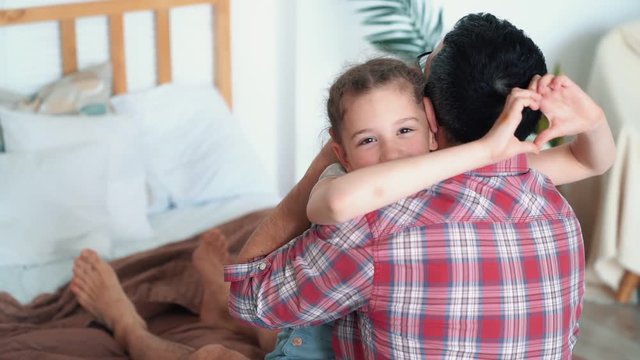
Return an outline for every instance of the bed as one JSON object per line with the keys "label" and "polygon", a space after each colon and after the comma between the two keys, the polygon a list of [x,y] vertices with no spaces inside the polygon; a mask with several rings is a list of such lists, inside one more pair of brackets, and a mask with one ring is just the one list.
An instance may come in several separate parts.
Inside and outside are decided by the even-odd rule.
{"label": "bed", "polygon": [[[252,357],[262,356],[256,345],[225,327],[198,326],[197,310],[202,290],[189,260],[200,235],[218,227],[230,240],[230,251],[236,251],[278,199],[272,184],[263,180],[261,164],[229,110],[232,103],[229,19],[229,0],[113,0],[4,10],[0,10],[0,26],[25,27],[41,22],[54,23],[60,40],[60,65],[63,76],[27,96],[0,89],[0,325],[0,358],[75,359],[128,358],[105,330],[95,326],[90,315],[80,308],[66,286],[71,276],[72,261],[81,248],[91,247],[113,263],[127,293],[141,310],[149,304],[166,305],[149,319],[150,329],[164,337],[197,347],[209,343],[224,343]],[[172,15],[176,8],[196,6],[209,14],[213,47],[212,84],[179,84],[173,80],[172,47]],[[156,87],[131,91],[127,81],[132,76],[127,66],[125,16],[138,11],[153,14]],[[83,18],[106,18],[108,39],[108,59],[80,68],[78,43],[82,37],[76,26]]]}

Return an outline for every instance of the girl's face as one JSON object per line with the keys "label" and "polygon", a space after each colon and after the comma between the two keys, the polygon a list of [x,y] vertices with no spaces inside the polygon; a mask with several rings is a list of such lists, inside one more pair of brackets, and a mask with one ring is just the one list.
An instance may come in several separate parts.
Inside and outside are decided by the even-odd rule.
{"label": "girl's face", "polygon": [[390,83],[362,95],[345,97],[345,113],[343,119],[341,136],[342,144],[333,146],[335,151],[346,170],[350,171],[391,160],[427,153],[435,144],[431,140],[433,135],[429,129],[422,103],[417,104],[408,85],[402,86],[397,83]]}

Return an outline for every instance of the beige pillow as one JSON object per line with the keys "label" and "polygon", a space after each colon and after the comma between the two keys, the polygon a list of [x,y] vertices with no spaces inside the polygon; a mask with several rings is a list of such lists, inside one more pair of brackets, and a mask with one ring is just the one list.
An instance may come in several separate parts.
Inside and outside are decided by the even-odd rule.
{"label": "beige pillow", "polygon": [[109,63],[99,64],[66,76],[59,80],[46,86],[28,99],[19,102],[15,108],[16,110],[43,114],[58,115],[80,114],[89,115],[101,115],[114,112],[109,100],[111,94],[112,70]]}

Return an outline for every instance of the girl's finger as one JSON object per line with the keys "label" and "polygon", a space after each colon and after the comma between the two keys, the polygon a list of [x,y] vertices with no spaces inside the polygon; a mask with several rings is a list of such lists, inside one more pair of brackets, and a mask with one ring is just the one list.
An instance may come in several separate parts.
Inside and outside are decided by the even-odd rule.
{"label": "girl's finger", "polygon": [[537,154],[540,152],[540,148],[537,144],[530,142],[526,141],[522,141],[521,144],[522,152],[525,153],[532,153]]}
{"label": "girl's finger", "polygon": [[575,86],[575,84],[570,78],[565,75],[557,75],[551,82],[550,86],[555,89],[562,87],[570,87]]}
{"label": "girl's finger", "polygon": [[540,147],[551,140],[557,137],[558,137],[557,132],[553,127],[550,127],[543,131],[535,138],[534,143],[535,144]]}
{"label": "girl's finger", "polygon": [[549,85],[551,82],[555,77],[555,75],[551,74],[546,74],[539,80],[538,85],[537,92],[544,95],[545,94],[550,90]]}
{"label": "girl's finger", "polygon": [[537,89],[539,81],[541,78],[541,76],[536,74],[532,79],[528,87],[528,90],[534,91],[538,90]]}

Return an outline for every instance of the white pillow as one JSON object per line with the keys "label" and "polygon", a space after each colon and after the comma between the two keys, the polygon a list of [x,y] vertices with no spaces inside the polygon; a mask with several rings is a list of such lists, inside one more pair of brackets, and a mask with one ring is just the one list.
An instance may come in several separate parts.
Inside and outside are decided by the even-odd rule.
{"label": "white pillow", "polygon": [[0,265],[22,265],[46,262],[61,258],[71,258],[77,255],[82,248],[90,247],[104,255],[110,254],[111,242],[107,234],[108,211],[105,196],[107,185],[106,179],[108,155],[108,148],[103,145],[91,145],[28,153],[0,153]]}
{"label": "white pillow", "polygon": [[172,205],[179,207],[191,206],[240,195],[254,193],[273,193],[274,186],[268,180],[253,148],[244,137],[241,127],[233,117],[218,91],[210,86],[192,86],[168,84],[144,92],[128,94],[111,98],[117,113],[128,114],[141,119],[143,126],[143,142],[145,146],[147,173],[151,194],[150,212],[162,211]]}
{"label": "white pillow", "polygon": [[153,235],[146,213],[146,199],[144,167],[141,148],[139,141],[139,126],[133,119],[121,116],[110,115],[98,117],[70,116],[58,116],[24,113],[0,109],[0,123],[3,128],[6,152],[28,152],[44,150],[84,143],[108,145],[109,150],[107,183],[107,201],[110,217],[110,235],[116,240],[131,240],[148,238]]}

